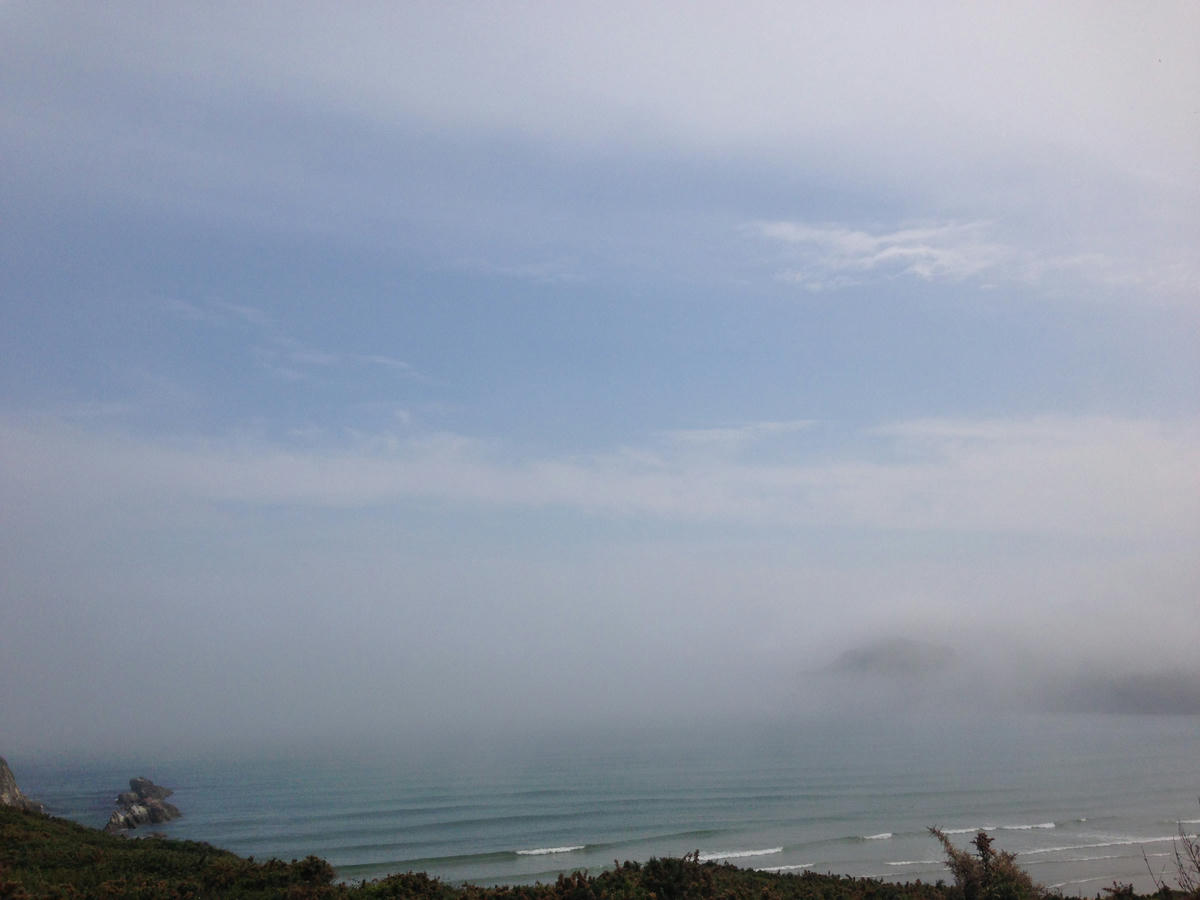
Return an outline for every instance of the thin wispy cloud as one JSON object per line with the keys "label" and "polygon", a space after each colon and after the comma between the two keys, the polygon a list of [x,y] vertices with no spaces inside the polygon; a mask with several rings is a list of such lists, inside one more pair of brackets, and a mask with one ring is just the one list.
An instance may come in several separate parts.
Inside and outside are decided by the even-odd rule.
{"label": "thin wispy cloud", "polygon": [[373,365],[404,372],[411,372],[412,368],[409,364],[403,361],[389,356],[378,354],[354,354],[353,359],[359,362],[369,365]]}
{"label": "thin wispy cloud", "polygon": [[1141,259],[1096,251],[1059,255],[1027,256],[1017,270],[1017,276],[1031,284],[1045,287],[1071,297],[1079,283],[1083,283],[1136,298],[1139,303],[1162,301],[1200,308],[1200,263],[1193,256],[1183,252],[1159,252]]}
{"label": "thin wispy cloud", "polygon": [[272,317],[258,307],[245,304],[241,304],[220,300],[215,300],[210,303],[210,308],[223,312],[247,324],[264,329],[272,328],[273,324]]}
{"label": "thin wispy cloud", "polygon": [[686,429],[676,429],[660,432],[660,437],[670,444],[708,450],[736,450],[749,447],[774,437],[781,437],[806,431],[816,423],[812,420],[756,422],[735,426]]}
{"label": "thin wispy cloud", "polygon": [[297,382],[323,377],[322,373],[347,365],[374,367],[418,379],[426,378],[406,361],[384,353],[338,352],[311,345],[285,332],[270,314],[256,307],[219,300],[195,303],[176,298],[164,298],[157,305],[169,314],[191,322],[229,330],[249,329],[251,337],[246,350],[261,369],[285,381]]}
{"label": "thin wispy cloud", "polygon": [[1015,257],[1014,249],[988,238],[989,226],[985,223],[951,223],[874,232],[834,225],[819,225],[790,221],[760,222],[752,226],[756,234],[785,248],[784,261],[789,264],[778,276],[814,292],[820,292],[898,277],[911,277],[923,281],[958,281],[991,275]]}
{"label": "thin wispy cloud", "polygon": [[[671,434],[676,453],[652,445],[587,456],[530,458],[510,463],[493,454],[490,442],[444,432],[360,435],[353,446],[315,451],[265,444],[173,446],[80,432],[5,426],[6,468],[50,489],[115,498],[126,492],[218,499],[224,502],[370,507],[416,499],[517,507],[559,507],[586,515],[648,516],[682,522],[697,520],[735,525],[826,526],[925,532],[997,532],[1105,537],[1164,543],[1200,537],[1200,476],[1193,462],[1200,457],[1200,430],[1192,422],[1169,428],[1135,420],[1051,417],[1023,420],[920,420],[870,429],[831,459],[811,460],[801,447],[785,458],[764,461],[729,456],[728,449],[773,434],[807,430],[809,423],[781,423]],[[72,461],[45,469],[43,460],[64,455]]]}
{"label": "thin wispy cloud", "polygon": [[474,260],[463,260],[459,264],[466,269],[544,285],[579,283],[586,280],[577,263],[564,260],[547,260],[503,263]]}
{"label": "thin wispy cloud", "polygon": [[872,231],[842,225],[780,220],[753,223],[748,230],[779,248],[780,263],[779,278],[817,293],[902,278],[925,282],[960,283],[970,281],[982,286],[1018,283],[1031,285],[1048,295],[1057,292],[1077,297],[1080,288],[1133,291],[1142,302],[1151,297],[1200,299],[1200,268],[1185,256],[1124,257],[1098,250],[1065,252],[998,237],[999,227],[991,222],[949,222]]}
{"label": "thin wispy cloud", "polygon": [[176,296],[164,296],[149,299],[148,305],[169,315],[191,322],[225,328],[250,326],[254,330],[266,331],[275,327],[272,317],[262,309],[251,305],[234,303],[222,300],[212,300],[195,302]]}

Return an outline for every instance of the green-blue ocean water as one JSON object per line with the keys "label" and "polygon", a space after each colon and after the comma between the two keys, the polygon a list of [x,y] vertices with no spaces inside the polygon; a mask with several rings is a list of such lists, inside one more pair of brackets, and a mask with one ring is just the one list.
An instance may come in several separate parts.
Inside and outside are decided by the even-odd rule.
{"label": "green-blue ocean water", "polygon": [[962,846],[983,827],[1041,883],[1089,896],[1118,879],[1152,890],[1147,866],[1171,876],[1173,836],[1200,829],[1200,717],[1064,716],[826,719],[786,724],[706,724],[677,729],[595,730],[588,735],[460,739],[440,746],[396,739],[323,750],[147,758],[132,747],[126,759],[10,758],[22,788],[58,815],[101,827],[131,775],[145,775],[173,789],[184,818],[153,829],[180,838],[202,840],[255,858],[323,856],[349,881],[420,869],[454,882],[496,883],[553,879],[560,871],[604,869],[615,861],[692,852],[740,865],[786,871],[812,870],[904,880],[948,878],[939,847],[926,828],[937,824]]}

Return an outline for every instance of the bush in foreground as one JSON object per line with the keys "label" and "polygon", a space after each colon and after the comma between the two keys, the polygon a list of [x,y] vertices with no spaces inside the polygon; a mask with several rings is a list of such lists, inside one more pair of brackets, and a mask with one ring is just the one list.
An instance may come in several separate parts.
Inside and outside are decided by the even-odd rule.
{"label": "bush in foreground", "polygon": [[1016,865],[1015,854],[1007,851],[997,851],[992,848],[993,839],[981,830],[971,842],[976,848],[976,855],[956,847],[940,829],[932,827],[928,830],[942,845],[947,857],[947,865],[954,876],[956,885],[962,892],[963,900],[1027,900],[1046,896],[1046,890],[1035,883],[1027,873]]}

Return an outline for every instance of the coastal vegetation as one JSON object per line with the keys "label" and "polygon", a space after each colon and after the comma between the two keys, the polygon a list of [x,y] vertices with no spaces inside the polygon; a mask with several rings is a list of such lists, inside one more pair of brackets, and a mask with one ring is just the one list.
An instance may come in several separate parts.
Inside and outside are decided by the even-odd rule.
{"label": "coastal vegetation", "polygon": [[1034,882],[1028,874],[1017,866],[1014,853],[993,850],[991,837],[981,830],[971,842],[976,849],[976,855],[956,847],[940,829],[932,827],[928,830],[942,844],[947,860],[947,865],[954,876],[955,884],[962,896],[962,900],[1024,900],[1046,896],[1046,890]]}
{"label": "coastal vegetation", "polygon": [[[260,898],[411,898],[415,900],[1027,900],[1047,896],[1015,863],[1011,854],[993,850],[989,836],[981,832],[975,839],[976,855],[956,848],[940,832],[934,831],[946,851],[953,882],[895,884],[874,879],[811,873],[767,873],[699,859],[699,854],[617,864],[596,876],[582,871],[560,876],[554,883],[493,887],[451,885],[422,873],[401,873],[370,882],[340,884],[330,863],[315,856],[290,861],[246,859],[204,843],[159,837],[127,838],[31,811],[0,806],[0,900],[31,900],[35,898]],[[1156,898],[1196,898],[1196,892],[1173,891],[1163,884]],[[1132,888],[1116,884],[1106,893],[1133,898]]]}

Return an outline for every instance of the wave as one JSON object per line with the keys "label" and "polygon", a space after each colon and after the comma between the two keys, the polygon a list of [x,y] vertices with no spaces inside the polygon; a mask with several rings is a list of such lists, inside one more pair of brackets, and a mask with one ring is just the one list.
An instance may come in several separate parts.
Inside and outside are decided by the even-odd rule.
{"label": "wave", "polygon": [[572,852],[585,849],[585,845],[572,845],[568,846],[551,847],[521,850],[514,851],[517,855],[526,856],[536,856]]}
{"label": "wave", "polygon": [[[1044,823],[1006,825],[986,824],[977,826],[942,829],[944,834],[949,835],[971,834],[979,831],[1016,830],[1020,831],[1042,829],[1052,829],[1057,827],[1055,822],[1042,822]],[[1079,821],[1086,821],[1086,819],[1080,819]]]}
{"label": "wave", "polygon": [[1049,847],[1026,850],[1020,854],[1024,857],[1040,854],[1078,850],[1107,848],[1111,847],[1130,846],[1174,841],[1179,836],[1165,836],[1163,837],[1135,838],[1115,840],[1095,843]]}
{"label": "wave", "polygon": [[1108,855],[1066,857],[1058,862],[1073,862],[1100,861],[1125,858],[1122,854],[1106,854]]}
{"label": "wave", "polygon": [[887,840],[893,837],[893,832],[884,832],[870,835],[865,835],[860,838],[863,840]]}
{"label": "wave", "polygon": [[702,861],[751,857],[776,854],[783,852],[783,846],[773,848],[730,851],[717,851],[701,852],[698,858]]}
{"label": "wave", "polygon": [[1046,886],[1051,890],[1059,890],[1068,886],[1085,884],[1091,882],[1104,880],[1104,877],[1091,877],[1089,878],[1074,879],[1055,883]]}
{"label": "wave", "polygon": [[761,867],[754,869],[757,871],[771,873],[776,873],[799,870],[810,869],[814,864],[812,863],[806,863],[802,864],[798,864],[768,867]]}
{"label": "wave", "polygon": [[889,866],[898,867],[903,866],[941,864],[942,860],[934,859],[928,859],[924,860],[914,860],[890,861],[886,863]]}

